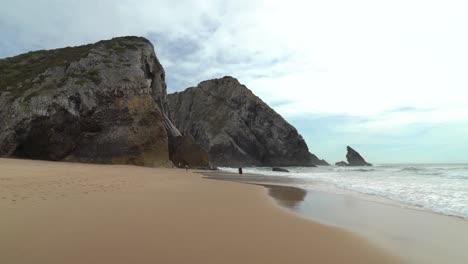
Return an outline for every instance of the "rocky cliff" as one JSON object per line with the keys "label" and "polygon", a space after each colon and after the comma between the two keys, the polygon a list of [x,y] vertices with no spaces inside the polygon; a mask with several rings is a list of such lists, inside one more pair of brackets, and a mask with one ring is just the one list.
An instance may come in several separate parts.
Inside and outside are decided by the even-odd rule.
{"label": "rocky cliff", "polygon": [[170,121],[166,94],[165,73],[155,54],[152,44],[147,39],[136,37],[121,37],[88,45],[45,51],[38,51],[0,60],[0,156],[10,156],[39,159],[146,165],[151,166],[168,164],[169,159],[168,144],[168,134],[181,135]]}
{"label": "rocky cliff", "polygon": [[176,126],[182,134],[191,135],[202,148],[208,151],[210,161],[217,166],[303,166],[328,165],[324,160],[320,160],[314,155],[310,153],[304,140],[297,130],[247,88],[232,77],[224,77],[224,78],[205,81],[194,87],[169,95],[170,114]]}

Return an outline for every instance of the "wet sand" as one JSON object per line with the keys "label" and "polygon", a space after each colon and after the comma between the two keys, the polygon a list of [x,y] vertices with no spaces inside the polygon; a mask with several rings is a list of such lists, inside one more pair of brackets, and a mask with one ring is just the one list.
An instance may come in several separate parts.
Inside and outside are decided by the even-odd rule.
{"label": "wet sand", "polygon": [[[464,264],[468,263],[468,252],[465,247],[468,243],[468,221],[457,217],[451,217],[417,209],[405,208],[395,204],[389,204],[361,199],[350,196],[319,192],[309,192],[302,203],[295,208],[299,212],[321,222],[347,228],[365,236],[371,241],[383,246],[407,259],[412,263],[420,264],[439,263]],[[323,207],[326,203],[328,208]]]}
{"label": "wet sand", "polygon": [[399,263],[399,260],[352,233],[310,221],[273,204],[264,187],[204,179],[198,174],[176,169],[157,169],[129,166],[110,166],[7,159],[0,159],[0,263],[40,263],[168,263]]}
{"label": "wet sand", "polygon": [[468,222],[464,219],[442,215],[421,210],[414,207],[406,208],[395,202],[377,202],[368,196],[352,194],[339,194],[314,190],[306,190],[285,184],[301,185],[300,181],[286,177],[269,176],[249,174],[240,175],[221,172],[221,173],[204,173],[213,179],[245,182],[264,186],[269,189],[269,194],[277,200],[279,204],[316,221],[353,231],[363,236],[373,243],[381,246],[410,263],[424,264],[431,263],[441,263],[464,264],[468,263],[468,252],[465,247],[468,243]]}

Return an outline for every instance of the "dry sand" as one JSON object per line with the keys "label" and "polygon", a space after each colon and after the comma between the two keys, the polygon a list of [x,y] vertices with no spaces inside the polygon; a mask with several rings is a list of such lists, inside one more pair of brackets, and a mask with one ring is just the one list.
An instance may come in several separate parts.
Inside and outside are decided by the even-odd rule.
{"label": "dry sand", "polygon": [[275,205],[264,187],[230,182],[203,179],[200,175],[176,169],[157,169],[129,166],[110,166],[7,159],[0,159],[0,264],[33,263],[37,264],[70,263],[102,264],[109,263],[299,263],[398,263],[398,260],[353,234],[339,229],[312,222]]}

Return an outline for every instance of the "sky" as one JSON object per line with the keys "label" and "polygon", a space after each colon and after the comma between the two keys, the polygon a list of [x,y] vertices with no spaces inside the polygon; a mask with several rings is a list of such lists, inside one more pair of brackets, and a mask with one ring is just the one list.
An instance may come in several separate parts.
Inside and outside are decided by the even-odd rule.
{"label": "sky", "polygon": [[165,68],[169,92],[179,91],[205,80],[229,75],[235,77],[298,129],[308,144],[310,151],[332,163],[345,159],[347,145],[352,146],[371,163],[427,163],[468,162],[468,15],[468,0],[397,0],[389,1],[367,0],[325,0],[319,1],[241,0],[231,1],[209,0],[173,0],[169,1],[143,0],[134,1],[126,0],[0,0],[0,59],[33,50],[55,48],[85,44],[118,36],[135,35],[146,37],[154,44],[158,58]]}

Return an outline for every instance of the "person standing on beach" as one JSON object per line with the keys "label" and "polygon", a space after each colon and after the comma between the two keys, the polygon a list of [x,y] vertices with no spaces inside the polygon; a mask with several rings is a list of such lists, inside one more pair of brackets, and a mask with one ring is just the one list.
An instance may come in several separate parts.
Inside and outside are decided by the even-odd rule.
{"label": "person standing on beach", "polygon": [[187,163],[185,166],[186,170],[187,172],[189,168],[188,164]]}
{"label": "person standing on beach", "polygon": [[243,174],[243,172],[242,167],[239,167],[238,172],[239,170],[239,174]]}

